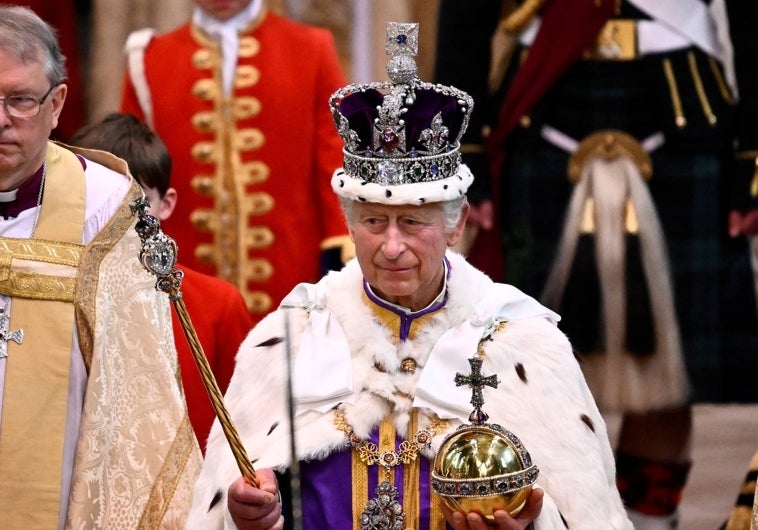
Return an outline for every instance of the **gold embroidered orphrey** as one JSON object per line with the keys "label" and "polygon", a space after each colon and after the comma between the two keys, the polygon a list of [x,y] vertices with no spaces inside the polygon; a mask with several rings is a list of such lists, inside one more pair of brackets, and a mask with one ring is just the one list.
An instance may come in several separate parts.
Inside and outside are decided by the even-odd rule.
{"label": "gold embroidered orphrey", "polygon": [[3,300],[2,306],[0,306],[0,359],[6,358],[8,342],[12,340],[18,344],[22,344],[24,333],[22,328],[10,332],[10,317],[7,311],[10,304],[10,298],[0,295],[0,300]]}

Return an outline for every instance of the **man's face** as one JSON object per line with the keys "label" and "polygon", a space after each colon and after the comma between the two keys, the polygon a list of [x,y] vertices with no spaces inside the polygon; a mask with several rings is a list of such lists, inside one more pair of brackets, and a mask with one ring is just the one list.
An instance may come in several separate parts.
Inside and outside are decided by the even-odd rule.
{"label": "man's face", "polygon": [[[51,132],[57,125],[67,90],[66,85],[59,85],[52,90],[41,106],[39,114],[35,116],[24,118],[11,117],[5,110],[4,106],[0,105],[0,190],[7,190],[16,188],[35,172],[43,163],[46,152],[46,143]],[[44,72],[43,64],[38,61],[23,63],[14,55],[0,49],[0,97],[24,95],[40,98],[51,88],[51,84]]]}
{"label": "man's face", "polygon": [[372,203],[356,203],[353,207],[353,217],[349,227],[350,234],[356,248],[356,255],[365,278],[378,295],[386,300],[413,310],[423,309],[438,295],[442,286],[444,273],[443,259],[447,247],[454,244],[460,236],[465,222],[466,213],[452,232],[445,229],[442,205],[433,203],[421,206],[395,206]]}
{"label": "man's face", "polygon": [[230,19],[239,13],[249,5],[252,0],[195,0],[195,4],[208,14],[217,19],[222,21]]}

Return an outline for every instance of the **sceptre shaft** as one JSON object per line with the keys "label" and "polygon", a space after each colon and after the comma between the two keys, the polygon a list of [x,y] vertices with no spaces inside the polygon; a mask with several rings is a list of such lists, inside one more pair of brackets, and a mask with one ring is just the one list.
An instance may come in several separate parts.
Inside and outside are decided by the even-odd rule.
{"label": "sceptre shaft", "polygon": [[242,475],[249,484],[258,487],[259,483],[253,466],[240,439],[236,428],[224,403],[222,394],[204,352],[182,298],[181,287],[184,272],[175,268],[177,257],[177,246],[174,240],[161,231],[158,219],[146,213],[148,205],[147,198],[143,197],[131,204],[132,213],[140,217],[134,228],[140,236],[142,243],[139,259],[145,269],[157,277],[156,289],[167,293],[176,311],[184,334],[217,417]]}

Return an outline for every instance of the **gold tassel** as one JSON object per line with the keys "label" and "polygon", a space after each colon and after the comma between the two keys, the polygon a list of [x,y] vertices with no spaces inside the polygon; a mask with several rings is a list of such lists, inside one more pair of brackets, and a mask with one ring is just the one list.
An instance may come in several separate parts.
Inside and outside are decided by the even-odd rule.
{"label": "gold tassel", "polygon": [[671,61],[668,57],[663,60],[663,66],[666,79],[669,86],[670,94],[674,111],[676,128],[682,129],[687,125],[687,121],[684,115],[678,88]]}
{"label": "gold tassel", "polygon": [[688,52],[687,57],[689,66],[698,98],[700,102],[703,112],[708,123],[711,127],[715,127],[717,123],[717,118],[713,112],[707,97],[697,64],[696,58],[693,52]]}

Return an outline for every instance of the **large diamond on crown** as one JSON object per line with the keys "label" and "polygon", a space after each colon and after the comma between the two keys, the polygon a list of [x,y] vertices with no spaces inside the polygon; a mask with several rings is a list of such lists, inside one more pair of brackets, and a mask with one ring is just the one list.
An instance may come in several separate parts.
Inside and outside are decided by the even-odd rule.
{"label": "large diamond on crown", "polygon": [[377,163],[377,174],[376,183],[383,185],[395,185],[405,182],[404,174],[402,166],[390,160],[385,160]]}

